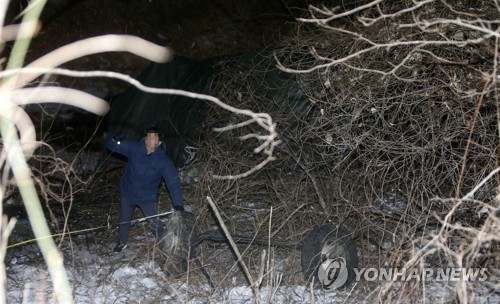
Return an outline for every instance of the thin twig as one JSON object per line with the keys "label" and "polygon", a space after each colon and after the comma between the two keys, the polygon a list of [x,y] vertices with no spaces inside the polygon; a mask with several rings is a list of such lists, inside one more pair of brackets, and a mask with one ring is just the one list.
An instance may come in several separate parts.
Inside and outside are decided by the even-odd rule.
{"label": "thin twig", "polygon": [[216,206],[211,197],[207,196],[207,199],[211,208],[215,215],[220,225],[232,248],[238,259],[238,261],[243,269],[244,273],[247,278],[254,293],[256,301],[256,303],[260,303],[260,293],[256,282],[253,278],[249,271],[247,266],[242,257],[236,244],[230,234]]}

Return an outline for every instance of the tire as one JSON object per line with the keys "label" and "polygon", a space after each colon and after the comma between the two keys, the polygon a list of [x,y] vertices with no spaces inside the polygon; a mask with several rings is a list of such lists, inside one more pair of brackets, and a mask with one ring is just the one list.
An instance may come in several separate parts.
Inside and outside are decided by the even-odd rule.
{"label": "tire", "polygon": [[349,235],[344,229],[336,227],[329,223],[318,227],[310,231],[302,242],[301,257],[301,264],[306,280],[315,282],[321,285],[324,290],[331,290],[346,287],[355,280],[355,275],[354,268],[357,268],[358,264],[357,250],[353,241]]}
{"label": "tire", "polygon": [[194,256],[198,236],[195,227],[195,218],[191,213],[185,212],[175,212],[172,216],[167,219],[165,224],[166,228],[165,233],[159,244],[160,252],[163,260],[161,268],[166,275],[176,277],[183,275],[188,269],[189,260],[193,258]]}

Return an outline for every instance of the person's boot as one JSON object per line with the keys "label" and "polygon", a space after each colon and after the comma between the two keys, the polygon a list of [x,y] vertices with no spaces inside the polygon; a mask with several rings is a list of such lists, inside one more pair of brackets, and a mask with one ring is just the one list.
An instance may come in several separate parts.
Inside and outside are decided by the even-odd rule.
{"label": "person's boot", "polygon": [[123,251],[127,246],[128,244],[126,243],[120,242],[114,247],[113,251],[117,253],[119,253]]}

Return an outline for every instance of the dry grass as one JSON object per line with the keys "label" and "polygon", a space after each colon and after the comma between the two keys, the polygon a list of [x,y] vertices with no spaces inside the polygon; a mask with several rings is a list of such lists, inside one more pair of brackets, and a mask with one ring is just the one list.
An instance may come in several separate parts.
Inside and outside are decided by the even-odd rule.
{"label": "dry grass", "polygon": [[[305,19],[296,36],[287,38],[280,49],[264,53],[248,64],[235,57],[222,60],[216,68],[218,72],[211,88],[213,94],[231,106],[271,115],[281,142],[273,141],[272,162],[245,178],[215,179],[214,175],[234,176],[253,169],[262,162],[262,156],[254,151],[268,134],[258,123],[246,125],[217,134],[212,129],[243,122],[244,118],[216,107],[210,109],[199,156],[201,162],[182,169],[184,177],[195,169],[199,182],[185,186],[186,202],[195,207],[198,231],[206,231],[219,226],[205,198],[212,197],[230,233],[245,232],[260,238],[276,237],[299,241],[309,229],[328,221],[340,224],[352,232],[361,252],[361,267],[389,266],[412,269],[452,267],[486,268],[489,276],[488,282],[460,282],[448,287],[453,291],[446,301],[473,302],[478,287],[498,291],[500,239],[499,218],[500,201],[498,184],[500,115],[497,79],[499,11],[498,3],[490,1],[463,1],[456,5],[441,1],[424,0],[416,3],[412,1],[363,1],[368,7],[358,12],[350,12],[341,17],[333,11],[311,8],[310,18]],[[302,284],[297,251],[250,245],[237,245],[242,259],[252,277],[261,280],[260,286],[272,286]],[[248,284],[230,246],[202,243],[189,273],[181,279],[193,285],[210,283],[216,288]],[[373,285],[363,281],[364,291],[373,302],[386,303],[405,302],[432,297],[421,282],[387,282]],[[144,262],[157,261],[156,250],[145,241],[139,253],[128,261]],[[269,83],[268,78],[277,61],[288,74],[276,83]],[[171,278],[159,276],[166,292],[175,293]],[[52,172],[53,162],[50,158],[48,168],[38,172]],[[162,193],[162,201],[168,202],[167,193]]]}
{"label": "dry grass", "polygon": [[[443,1],[383,3],[377,8],[376,1],[366,1],[371,7],[340,20],[332,11],[311,9],[312,18],[306,19],[295,37],[288,38],[280,49],[253,58],[231,57],[217,65],[219,73],[211,91],[222,100],[244,108],[272,114],[282,143],[275,151],[276,160],[256,174],[242,180],[216,181],[206,178],[199,185],[199,199],[211,195],[218,204],[230,229],[266,235],[269,221],[275,235],[300,239],[306,227],[313,227],[330,219],[349,228],[363,249],[363,266],[424,267],[486,267],[491,275],[489,288],[495,289],[495,270],[499,267],[498,186],[499,119],[497,75],[498,33],[493,31],[498,25],[500,9],[488,0],[453,5]],[[246,132],[255,132],[250,127],[236,132],[208,136],[201,150],[208,172],[236,172],[248,170],[256,163],[250,145],[238,139]],[[424,293],[419,286],[388,284],[378,294],[380,301],[392,302],[402,294],[409,298]],[[207,135],[212,127],[240,121],[237,116],[230,116],[214,108],[207,123]],[[456,298],[463,303],[472,300],[474,283],[462,282],[455,287]],[[293,74],[276,83],[269,82],[276,58],[283,70]],[[208,218],[208,208],[201,207],[202,218]],[[371,254],[370,247],[375,246],[378,255]],[[238,221],[243,215],[253,221]],[[196,204],[205,206],[201,199]]]}

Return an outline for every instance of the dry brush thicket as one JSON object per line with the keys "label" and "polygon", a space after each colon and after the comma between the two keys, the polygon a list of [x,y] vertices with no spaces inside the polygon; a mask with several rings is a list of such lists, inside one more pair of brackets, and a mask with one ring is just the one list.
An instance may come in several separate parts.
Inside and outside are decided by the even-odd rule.
{"label": "dry brush thicket", "polygon": [[[270,113],[276,123],[281,142],[272,155],[277,159],[254,175],[240,180],[201,180],[200,197],[211,196],[219,205],[229,226],[236,231],[254,231],[266,236],[271,225],[272,236],[300,239],[307,229],[327,220],[332,220],[349,228],[364,251],[363,265],[387,265],[402,267],[488,267],[491,280],[486,286],[498,288],[495,270],[499,267],[499,142],[498,62],[500,7],[499,1],[364,1],[351,11],[328,8],[311,7],[308,17],[304,18],[295,36],[287,38],[279,49],[262,54],[243,64],[240,57],[229,58],[218,65],[218,78],[212,85],[213,94],[238,107]],[[249,126],[207,138],[201,151],[209,172],[228,174],[246,171],[260,161],[252,152],[245,134],[258,132]],[[209,115],[207,130],[222,123],[235,124],[241,121],[238,116],[230,116],[214,108]],[[390,284],[381,290],[380,298],[389,301],[402,290],[418,294],[421,290],[413,287]],[[471,299],[472,282],[462,282],[456,286],[456,294],[463,303]],[[277,65],[281,70],[290,74],[276,82],[270,75]],[[369,245],[377,247],[379,255],[368,253]],[[249,222],[241,220],[245,216],[254,220]]]}
{"label": "dry brush thicket", "polygon": [[[188,201],[204,207],[197,212],[198,230],[212,229],[214,222],[205,197],[210,196],[217,205],[223,220],[230,232],[242,232],[299,241],[310,228],[329,220],[349,228],[361,250],[361,267],[389,265],[397,267],[487,267],[492,279],[484,284],[494,290],[499,288],[495,272],[499,267],[499,208],[498,169],[500,115],[497,76],[500,5],[499,1],[475,0],[451,1],[438,0],[404,1],[375,1],[361,1],[353,11],[311,7],[309,16],[302,19],[296,35],[285,39],[280,48],[245,61],[234,57],[221,61],[215,68],[217,73],[211,92],[229,105],[254,112],[236,111],[228,112],[231,108],[212,107],[207,116],[204,141],[199,153],[208,174],[186,194]],[[70,188],[73,167],[62,164],[48,146],[48,156],[36,155],[31,162],[33,175],[41,177],[35,181],[47,186],[45,194],[62,202],[68,200],[67,191],[51,192],[51,174]],[[388,283],[377,290],[380,301],[392,302],[403,293],[419,296],[422,291],[418,285]],[[462,303],[474,297],[472,282],[459,282],[455,293]],[[244,178],[235,178],[241,173],[249,172],[257,166],[261,169]],[[219,99],[193,94],[220,106]],[[213,132],[213,127],[222,128],[228,125],[234,126],[221,133]],[[245,249],[242,257],[248,262],[254,258]],[[210,174],[233,177],[222,179],[210,178]],[[163,93],[179,93],[172,90],[157,90]]]}

